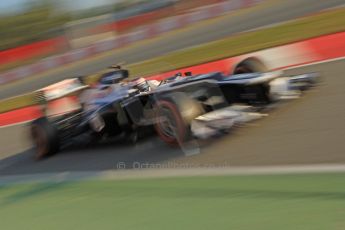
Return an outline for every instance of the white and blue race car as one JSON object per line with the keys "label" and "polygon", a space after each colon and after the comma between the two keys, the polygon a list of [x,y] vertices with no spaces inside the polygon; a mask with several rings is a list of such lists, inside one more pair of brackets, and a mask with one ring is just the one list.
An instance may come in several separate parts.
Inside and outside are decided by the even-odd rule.
{"label": "white and blue race car", "polygon": [[79,137],[87,135],[88,141],[92,141],[115,137],[122,137],[126,140],[136,141],[140,133],[152,129],[162,140],[170,145],[180,145],[196,138],[207,138],[224,132],[239,124],[245,123],[259,118],[266,115],[260,112],[264,108],[280,100],[298,98],[304,90],[316,83],[317,74],[306,74],[297,76],[287,77],[280,71],[270,72],[263,68],[263,64],[254,59],[248,59],[238,64],[234,74],[228,75],[218,72],[195,75],[191,73],[178,74],[162,81],[148,81],[142,78],[128,81],[128,71],[117,67],[106,73],[95,87],[91,88],[81,84],[76,84],[76,88],[81,89],[79,95],[80,108],[76,110],[57,116],[46,115],[32,122],[31,127],[32,139],[36,147],[36,158],[40,158],[57,153],[62,148]]}

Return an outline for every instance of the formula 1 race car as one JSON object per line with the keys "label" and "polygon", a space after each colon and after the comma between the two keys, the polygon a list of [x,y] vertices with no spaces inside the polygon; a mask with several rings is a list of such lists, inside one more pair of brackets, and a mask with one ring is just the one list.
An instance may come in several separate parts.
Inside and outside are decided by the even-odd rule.
{"label": "formula 1 race car", "polygon": [[[40,101],[45,115],[32,122],[31,127],[32,138],[36,149],[36,158],[39,159],[56,153],[62,148],[79,137],[87,135],[90,142],[112,137],[118,137],[135,142],[141,130],[153,129],[162,140],[170,145],[177,145],[195,138],[207,138],[229,129],[235,125],[251,121],[264,116],[259,110],[276,101],[284,99],[298,98],[302,91],[315,83],[316,74],[307,74],[290,77],[284,77],[282,72],[266,72],[261,63],[255,59],[249,59],[240,63],[235,69],[234,74],[228,75],[218,72],[195,75],[186,72],[184,77],[179,73],[162,81],[146,80],[142,78],[128,80],[129,72],[117,66],[112,68],[101,76],[99,83],[92,88],[86,85],[78,78],[70,79],[71,83],[67,86],[55,88],[61,95],[58,95],[50,90],[44,91]],[[49,113],[49,105],[55,100],[66,97],[76,97],[79,107],[64,113],[53,114]]]}

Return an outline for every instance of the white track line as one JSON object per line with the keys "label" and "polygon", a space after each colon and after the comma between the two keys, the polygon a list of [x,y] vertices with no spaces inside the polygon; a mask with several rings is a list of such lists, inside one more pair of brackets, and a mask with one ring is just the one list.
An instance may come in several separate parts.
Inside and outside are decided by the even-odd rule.
{"label": "white track line", "polygon": [[317,164],[313,165],[298,165],[268,166],[246,167],[222,167],[200,168],[182,168],[160,169],[142,169],[120,170],[111,170],[99,172],[92,171],[74,172],[49,173],[22,175],[0,176],[0,185],[18,184],[27,183],[45,183],[43,182],[55,183],[90,180],[117,180],[140,179],[161,178],[207,176],[242,176],[265,175],[278,175],[301,174],[337,173],[345,173],[345,164]]}
{"label": "white track line", "polygon": [[344,57],[340,57],[331,59],[324,60],[322,61],[318,61],[306,64],[298,65],[290,67],[284,68],[282,69],[285,70],[294,69],[306,67],[316,65],[329,63],[339,61],[345,60],[345,56],[342,56]]}

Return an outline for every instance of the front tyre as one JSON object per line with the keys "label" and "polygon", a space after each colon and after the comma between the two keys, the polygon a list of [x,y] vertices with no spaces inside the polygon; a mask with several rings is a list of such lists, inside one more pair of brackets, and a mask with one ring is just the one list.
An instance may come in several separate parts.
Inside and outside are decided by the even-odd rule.
{"label": "front tyre", "polygon": [[168,101],[159,101],[157,104],[156,118],[157,120],[155,126],[156,131],[161,140],[165,142],[170,145],[177,145],[179,141],[178,142],[178,138],[182,140],[185,138],[186,133],[186,129],[181,116],[176,106],[172,102]]}
{"label": "front tyre", "polygon": [[269,71],[268,67],[260,60],[254,57],[251,57],[244,60],[237,64],[233,70],[233,74],[239,74],[254,73],[258,72],[263,73]]}
{"label": "front tyre", "polygon": [[193,119],[203,114],[204,111],[201,105],[196,101],[188,97],[181,94],[174,94],[173,97],[160,100],[156,103],[156,121],[155,128],[157,133],[161,140],[165,142],[170,145],[177,145],[189,141],[192,136],[191,132],[190,125]]}

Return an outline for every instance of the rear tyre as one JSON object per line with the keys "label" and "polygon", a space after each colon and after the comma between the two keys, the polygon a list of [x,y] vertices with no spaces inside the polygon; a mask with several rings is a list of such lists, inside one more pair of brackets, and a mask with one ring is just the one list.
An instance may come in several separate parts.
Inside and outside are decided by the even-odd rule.
{"label": "rear tyre", "polygon": [[58,130],[45,118],[44,117],[36,120],[32,122],[30,129],[31,131],[31,137],[33,141],[36,152],[35,157],[36,160],[39,160],[45,157],[50,156],[57,153],[60,149],[60,143],[58,134]]}

